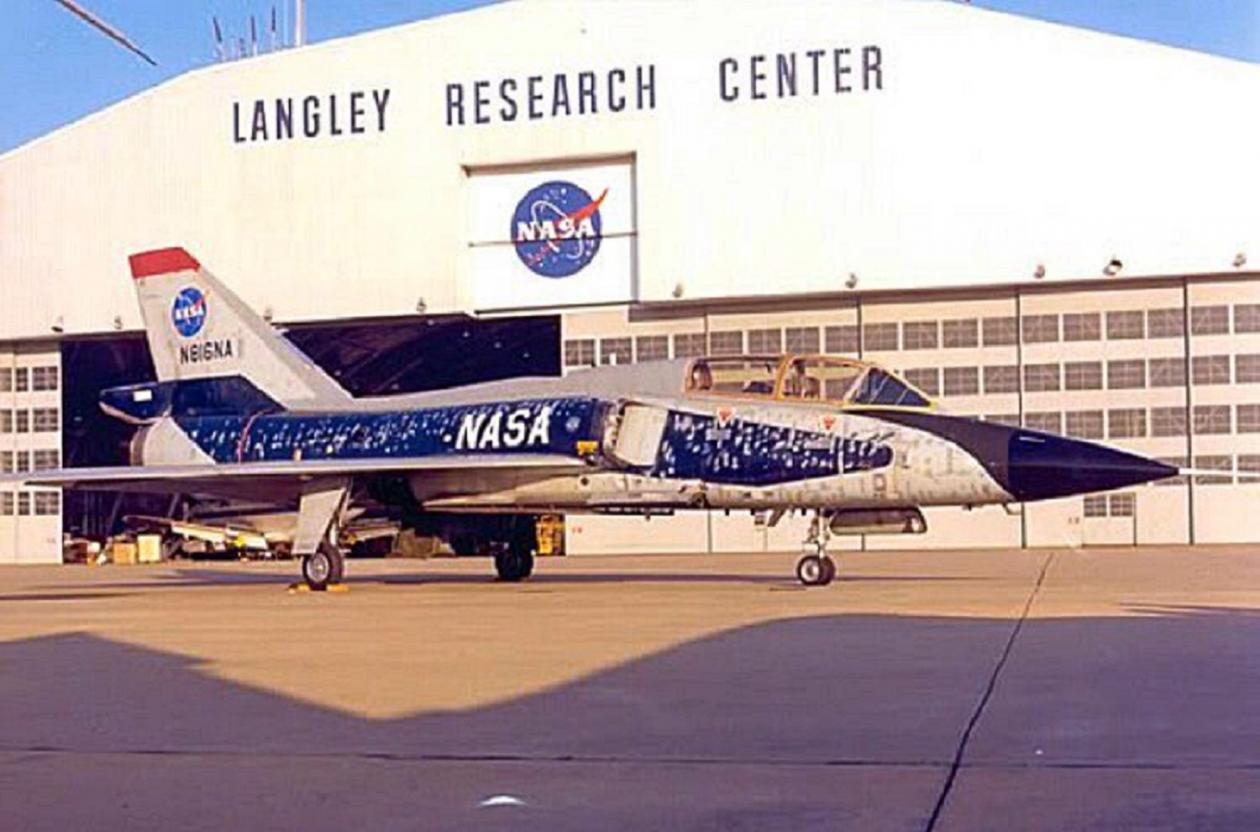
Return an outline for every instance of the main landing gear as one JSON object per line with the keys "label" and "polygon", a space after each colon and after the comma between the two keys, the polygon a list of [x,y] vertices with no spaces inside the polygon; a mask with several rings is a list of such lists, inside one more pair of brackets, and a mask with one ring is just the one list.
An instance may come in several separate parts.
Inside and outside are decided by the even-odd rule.
{"label": "main landing gear", "polygon": [[340,583],[344,577],[345,561],[344,554],[338,546],[327,540],[323,540],[316,551],[303,557],[302,562],[302,575],[308,587],[316,591],[326,590],[329,585]]}
{"label": "main landing gear", "polygon": [[809,532],[803,545],[805,553],[796,563],[796,576],[804,586],[825,586],[833,581],[837,573],[837,568],[833,559],[826,554],[826,546],[830,533],[828,525],[821,512],[817,512],[812,520]]}
{"label": "main landing gear", "polygon": [[494,542],[491,546],[497,575],[500,580],[507,582],[517,582],[530,576],[534,567],[534,552],[537,546],[537,537],[533,517],[515,522],[506,540]]}

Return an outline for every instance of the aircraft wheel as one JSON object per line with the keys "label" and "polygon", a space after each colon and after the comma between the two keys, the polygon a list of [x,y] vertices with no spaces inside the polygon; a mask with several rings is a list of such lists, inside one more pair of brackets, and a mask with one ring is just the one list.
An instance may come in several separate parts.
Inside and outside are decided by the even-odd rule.
{"label": "aircraft wheel", "polygon": [[[830,581],[828,570],[824,563],[830,559],[816,555],[806,555],[799,559],[796,565],[796,574],[800,582],[806,586],[819,586],[824,585]],[[833,571],[830,575],[835,576]]]}
{"label": "aircraft wheel", "polygon": [[332,584],[340,583],[344,575],[344,556],[340,549],[329,542],[323,541],[315,553],[304,556],[302,563],[302,574],[305,581],[312,590],[322,591]]}
{"label": "aircraft wheel", "polygon": [[497,574],[500,580],[508,582],[517,582],[529,576],[532,572],[534,559],[532,553],[517,551],[505,547],[495,553],[495,566]]}
{"label": "aircraft wheel", "polygon": [[824,570],[824,575],[820,585],[828,585],[834,580],[837,574],[837,566],[834,560],[826,555],[821,558]]}

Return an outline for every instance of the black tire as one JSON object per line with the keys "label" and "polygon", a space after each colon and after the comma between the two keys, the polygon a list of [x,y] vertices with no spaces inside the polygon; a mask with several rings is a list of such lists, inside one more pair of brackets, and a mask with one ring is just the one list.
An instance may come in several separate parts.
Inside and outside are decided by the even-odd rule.
{"label": "black tire", "polygon": [[534,552],[537,546],[536,532],[532,517],[529,521],[518,523],[507,543],[495,547],[495,564],[497,573],[500,580],[511,582],[519,581],[531,576],[534,566]]}
{"label": "black tire", "polygon": [[330,585],[341,583],[344,576],[344,555],[339,548],[324,540],[315,553],[302,557],[302,574],[307,586],[316,591],[326,590]]}
{"label": "black tire", "polygon": [[827,573],[823,558],[816,555],[805,555],[799,559],[796,565],[796,575],[801,584],[808,586],[819,586],[824,584]]}
{"label": "black tire", "polygon": [[827,556],[823,556],[822,559],[824,570],[824,574],[823,579],[820,585],[824,586],[830,584],[836,577],[838,569],[834,560]]}

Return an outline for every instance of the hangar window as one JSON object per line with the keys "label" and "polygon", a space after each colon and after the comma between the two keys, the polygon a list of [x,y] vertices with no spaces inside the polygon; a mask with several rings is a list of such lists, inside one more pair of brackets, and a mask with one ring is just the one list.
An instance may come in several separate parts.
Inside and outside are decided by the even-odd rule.
{"label": "hangar window", "polygon": [[23,516],[29,516],[31,513],[31,508],[30,493],[25,491],[17,493],[17,514]]}
{"label": "hangar window", "polygon": [[1232,457],[1228,455],[1204,455],[1194,457],[1194,467],[1199,469],[1221,471],[1223,475],[1200,475],[1195,477],[1195,483],[1201,485],[1233,484],[1232,471]]}
{"label": "hangar window", "polygon": [[13,473],[15,470],[15,453],[12,451],[0,451],[0,472],[7,473]]}
{"label": "hangar window", "polygon": [[1125,340],[1140,339],[1145,337],[1145,321],[1144,310],[1130,310],[1128,311],[1114,311],[1106,313],[1107,339],[1112,340]]}
{"label": "hangar window", "polygon": [[565,367],[586,367],[593,366],[595,362],[595,348],[593,339],[571,339],[564,342]]}
{"label": "hangar window", "polygon": [[707,339],[705,333],[688,333],[673,335],[674,358],[701,356],[705,355],[707,351]]}
{"label": "hangar window", "polygon": [[1260,454],[1240,454],[1237,458],[1237,469],[1239,473],[1247,473],[1260,474]]}
{"label": "hangar window", "polygon": [[16,410],[14,416],[14,429],[16,433],[30,433],[30,410]]}
{"label": "hangar window", "polygon": [[1239,304],[1234,306],[1234,333],[1251,333],[1260,332],[1260,304]]}
{"label": "hangar window", "polygon": [[1064,366],[1064,390],[1091,390],[1102,389],[1102,362],[1092,361],[1084,362],[1067,362]]}
{"label": "hangar window", "polygon": [[737,355],[744,352],[743,337],[743,332],[738,330],[711,333],[709,346],[710,354],[717,355]]}
{"label": "hangar window", "polygon": [[669,348],[668,335],[651,335],[649,336],[638,336],[635,340],[635,348],[638,361],[649,361],[664,360],[669,358]]}
{"label": "hangar window", "polygon": [[0,412],[0,433],[7,434],[14,432],[14,415],[12,411],[6,410]]}
{"label": "hangar window", "polygon": [[1109,389],[1134,389],[1146,387],[1146,365],[1143,359],[1109,361],[1107,365],[1107,384]]}
{"label": "hangar window", "polygon": [[982,417],[984,421],[1012,427],[1018,427],[1020,423],[1020,419],[1018,414],[987,414]]}
{"label": "hangar window", "polygon": [[748,352],[766,354],[778,354],[783,352],[782,333],[781,329],[754,329],[748,331]]}
{"label": "hangar window", "polygon": [[904,375],[907,381],[924,392],[934,396],[940,394],[940,370],[936,368],[916,368],[905,371]]}
{"label": "hangar window", "polygon": [[1084,411],[1072,411],[1065,414],[1066,418],[1065,432],[1067,436],[1085,439],[1100,439],[1104,437],[1104,416],[1102,410],[1086,410]]}
{"label": "hangar window", "polygon": [[11,392],[13,387],[13,377],[11,368],[0,368],[0,392]]}
{"label": "hangar window", "polygon": [[15,471],[19,473],[29,472],[31,469],[31,459],[29,451],[17,451],[15,459]]}
{"label": "hangar window", "polygon": [[824,333],[825,339],[825,348],[828,353],[855,355],[859,353],[859,328],[855,325],[826,326]]}
{"label": "hangar window", "polygon": [[600,340],[600,365],[623,365],[633,363],[632,340],[628,336],[619,338],[606,338]]}
{"label": "hangar window", "polygon": [[961,319],[946,320],[942,322],[942,336],[943,346],[947,348],[973,348],[978,346],[979,334],[979,326],[977,318]]}
{"label": "hangar window", "polygon": [[1235,383],[1260,383],[1260,354],[1241,354],[1235,356]]}
{"label": "hangar window", "polygon": [[53,432],[59,430],[59,411],[55,408],[35,408],[32,412],[33,430],[36,432]]}
{"label": "hangar window", "polygon": [[1193,410],[1194,434],[1227,434],[1231,432],[1231,408],[1227,405],[1196,405]]}
{"label": "hangar window", "polygon": [[29,381],[29,369],[24,367],[15,368],[15,377],[14,390],[17,392],[24,392],[28,391],[30,386]]}
{"label": "hangar window", "polygon": [[60,466],[60,452],[55,449],[44,449],[33,451],[34,467],[34,471],[40,471],[56,469]]}
{"label": "hangar window", "polygon": [[903,349],[908,350],[934,349],[938,348],[939,338],[939,332],[938,321],[908,321],[903,324],[902,329]]}
{"label": "hangar window", "polygon": [[1023,343],[1044,343],[1060,341],[1059,316],[1055,314],[1024,315],[1022,322]]}
{"label": "hangar window", "polygon": [[952,396],[975,395],[979,393],[979,372],[977,367],[948,367],[943,369],[943,390],[945,395]]}
{"label": "hangar window", "polygon": [[54,391],[58,389],[58,385],[59,377],[58,368],[54,366],[41,366],[32,369],[32,389],[36,391]]}
{"label": "hangar window", "polygon": [[1108,411],[1108,437],[1113,438],[1138,438],[1147,436],[1147,416],[1145,408],[1122,408]]}
{"label": "hangar window", "polygon": [[1253,433],[1260,432],[1260,404],[1243,404],[1237,406],[1237,431],[1240,433]]}
{"label": "hangar window", "polygon": [[[1173,457],[1160,457],[1156,460],[1176,468],[1182,468],[1187,467],[1187,457],[1183,456],[1175,456]],[[1186,485],[1189,479],[1183,476],[1175,476],[1155,481],[1153,485],[1161,486]]]}
{"label": "hangar window", "polygon": [[1026,390],[1032,392],[1058,391],[1061,387],[1061,372],[1060,365],[1056,363],[1048,363],[1046,364],[1032,364],[1024,366],[1024,381]]}
{"label": "hangar window", "polygon": [[1187,422],[1186,409],[1183,405],[1175,407],[1156,407],[1151,409],[1151,430],[1153,437],[1184,436],[1187,431]]}
{"label": "hangar window", "polygon": [[1019,383],[1018,367],[1014,365],[995,365],[984,367],[984,390],[986,394],[1005,393],[1018,393]]}
{"label": "hangar window", "polygon": [[893,351],[898,349],[898,323],[874,323],[864,325],[862,335],[862,345],[865,350],[872,351]]}
{"label": "hangar window", "polygon": [[1063,339],[1068,342],[1097,341],[1101,339],[1101,314],[1096,313],[1068,313],[1063,315]]}
{"label": "hangar window", "polygon": [[1052,433],[1062,433],[1062,414],[1058,412],[1031,412],[1024,415],[1024,426],[1030,429]]}
{"label": "hangar window", "polygon": [[1109,494],[1108,506],[1110,516],[1115,517],[1133,517],[1135,513],[1135,505],[1136,501],[1134,493]]}
{"label": "hangar window", "polygon": [[1105,518],[1107,515],[1107,495],[1093,495],[1084,498],[1083,515],[1086,518]]}
{"label": "hangar window", "polygon": [[58,514],[60,510],[60,496],[59,492],[53,491],[38,491],[34,493],[34,514],[45,516]]}
{"label": "hangar window", "polygon": [[0,492],[0,515],[5,516],[12,516],[15,514],[16,506],[15,494],[12,492]]}
{"label": "hangar window", "polygon": [[982,322],[983,346],[1006,346],[1016,344],[1016,333],[1017,329],[1015,319],[1012,315],[1007,317],[985,317]]}
{"label": "hangar window", "polygon": [[1193,335],[1227,334],[1229,330],[1229,308],[1225,305],[1213,305],[1211,306],[1197,306],[1191,308],[1191,331]]}
{"label": "hangar window", "polygon": [[693,363],[687,376],[687,390],[694,392],[709,392],[769,398],[773,396],[780,360],[776,358],[702,358]]}
{"label": "hangar window", "polygon": [[1149,364],[1150,387],[1177,387],[1184,386],[1186,381],[1185,362],[1184,358],[1151,358]]}
{"label": "hangar window", "polygon": [[1150,338],[1168,338],[1184,336],[1184,318],[1183,311],[1178,308],[1164,308],[1147,310],[1148,333]]}
{"label": "hangar window", "polygon": [[1230,359],[1228,355],[1210,355],[1192,357],[1192,380],[1195,385],[1214,385],[1230,383]]}
{"label": "hangar window", "polygon": [[791,353],[820,353],[819,327],[790,327],[785,330],[785,351]]}

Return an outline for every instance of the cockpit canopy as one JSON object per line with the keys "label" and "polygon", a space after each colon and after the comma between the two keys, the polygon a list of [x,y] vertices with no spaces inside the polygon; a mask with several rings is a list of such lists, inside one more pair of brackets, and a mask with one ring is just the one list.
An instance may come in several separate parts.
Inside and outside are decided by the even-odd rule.
{"label": "cockpit canopy", "polygon": [[926,395],[888,371],[872,363],[837,356],[789,354],[785,356],[716,356],[696,358],[687,367],[686,390],[690,393],[749,398],[828,403],[846,407],[872,406],[891,407],[930,408],[935,405]]}

